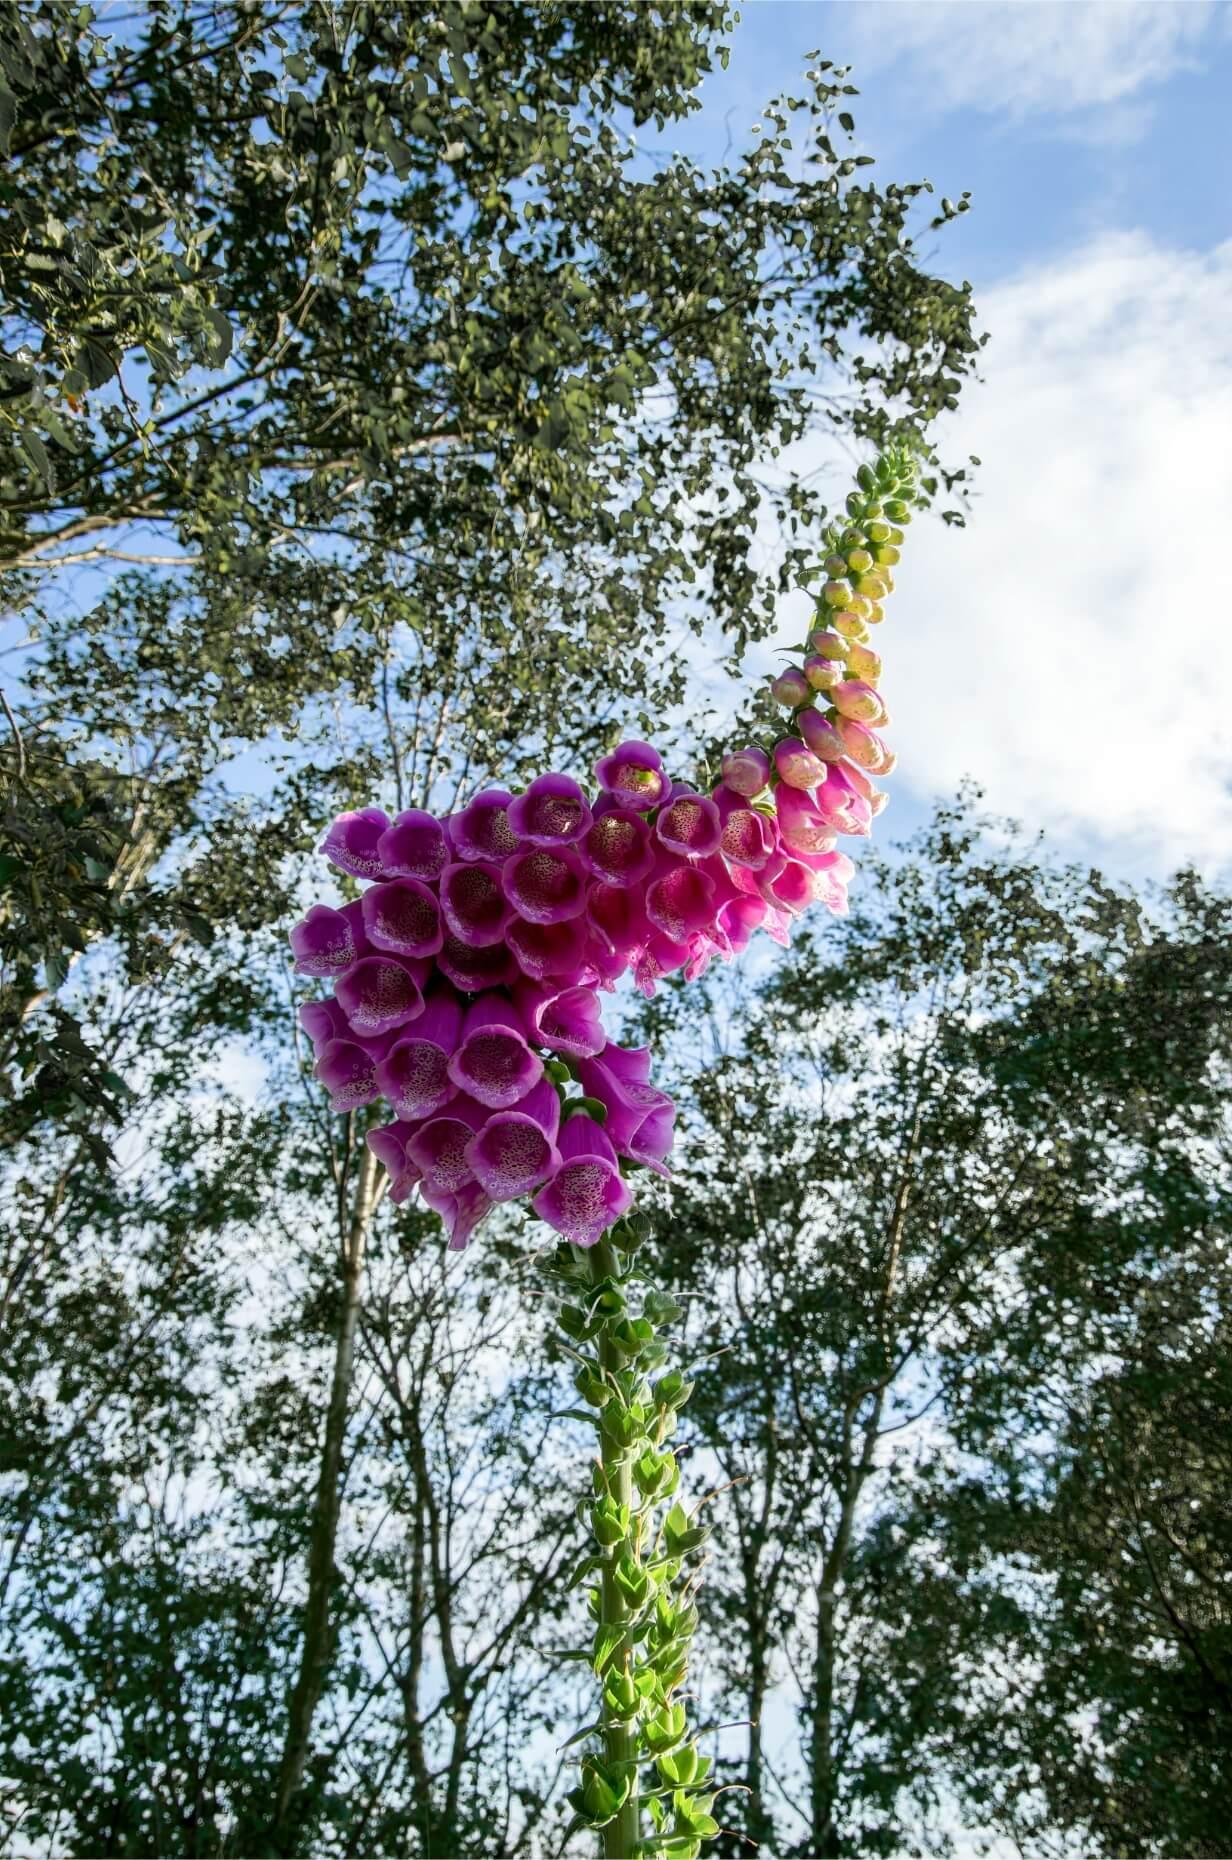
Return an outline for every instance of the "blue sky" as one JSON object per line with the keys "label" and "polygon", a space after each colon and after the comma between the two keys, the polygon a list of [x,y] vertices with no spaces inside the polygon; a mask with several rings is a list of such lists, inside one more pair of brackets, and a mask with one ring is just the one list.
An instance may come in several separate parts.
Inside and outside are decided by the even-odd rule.
{"label": "blue sky", "polygon": [[877,158],[872,178],[934,181],[938,198],[971,189],[972,211],[918,246],[933,268],[976,286],[980,325],[991,334],[980,372],[944,438],[951,457],[981,456],[978,507],[965,533],[921,523],[912,530],[880,645],[900,762],[892,822],[904,828],[966,772],[984,782],[989,804],[1046,831],[1060,849],[1127,876],[1163,878],[1187,859],[1214,873],[1232,864],[1232,734],[1219,693],[1232,685],[1232,562],[1216,541],[1232,503],[1232,26],[1232,5],[1025,0],[755,0],[744,8],[728,71],[706,80],[703,112],[672,133],[673,144],[709,163],[744,142],[768,96],[791,86],[810,50],[851,67],[857,147]]}

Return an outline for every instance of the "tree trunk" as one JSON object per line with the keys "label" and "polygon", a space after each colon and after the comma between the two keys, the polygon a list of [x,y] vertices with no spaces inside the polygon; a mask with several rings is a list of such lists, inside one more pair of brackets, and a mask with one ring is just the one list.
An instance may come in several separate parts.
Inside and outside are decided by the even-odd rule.
{"label": "tree trunk", "polygon": [[833,1860],[839,1851],[834,1820],[836,1782],[833,1745],[835,1615],[836,1599],[833,1588],[824,1587],[818,1591],[818,1612],[813,1717],[810,1754],[811,1784],[811,1854],[818,1860]]}
{"label": "tree trunk", "polygon": [[365,1145],[360,1161],[353,1210],[341,1262],[343,1292],[309,1549],[308,1586],[300,1664],[290,1702],[287,1728],[276,1792],[273,1822],[273,1847],[278,1853],[290,1852],[295,1840],[295,1798],[301,1785],[309,1751],[312,1727],[333,1648],[329,1607],[334,1575],[334,1558],[339,1512],[339,1483],[359,1316],[366,1237],[378,1196],[377,1162]]}

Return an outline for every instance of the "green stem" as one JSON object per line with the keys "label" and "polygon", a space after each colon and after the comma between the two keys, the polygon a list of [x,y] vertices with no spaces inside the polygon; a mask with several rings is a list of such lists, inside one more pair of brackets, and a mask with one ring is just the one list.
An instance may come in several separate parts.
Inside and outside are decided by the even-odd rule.
{"label": "green stem", "polygon": [[[606,1758],[611,1765],[631,1770],[631,1792],[618,1813],[602,1830],[604,1860],[632,1860],[641,1841],[641,1813],[637,1762],[637,1731],[635,1721],[620,1718],[605,1708],[603,1738]],[[600,1436],[601,1462],[608,1490],[617,1503],[633,1507],[635,1497],[632,1473],[633,1450],[620,1448],[601,1431]],[[602,1575],[602,1623],[620,1624],[629,1619],[631,1610],[620,1593],[609,1558]],[[619,1263],[610,1241],[604,1238],[588,1250],[592,1282],[596,1287],[608,1278],[619,1278]],[[603,1333],[598,1346],[602,1369],[613,1374],[623,1362],[612,1341]],[[627,1668],[632,1658],[631,1644],[626,1642],[617,1656],[616,1663]]]}

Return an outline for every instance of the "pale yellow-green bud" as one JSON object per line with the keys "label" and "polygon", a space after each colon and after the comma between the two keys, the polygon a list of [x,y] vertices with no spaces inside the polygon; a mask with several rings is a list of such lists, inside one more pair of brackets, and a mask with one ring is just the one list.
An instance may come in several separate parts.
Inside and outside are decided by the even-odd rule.
{"label": "pale yellow-green bud", "polygon": [[822,591],[822,600],[827,606],[835,608],[842,608],[847,606],[851,597],[851,588],[846,581],[833,579],[826,582]]}
{"label": "pale yellow-green bud", "polygon": [[864,574],[873,567],[873,557],[866,548],[853,548],[847,555],[845,568],[856,574]]}
{"label": "pale yellow-green bud", "polygon": [[833,616],[833,623],[836,630],[848,640],[864,640],[868,638],[867,622],[860,615],[850,612],[842,612]]}
{"label": "pale yellow-green bud", "polygon": [[834,553],[825,557],[824,568],[827,575],[832,578],[841,578],[846,576],[848,568],[848,563],[842,555]]}
{"label": "pale yellow-green bud", "polygon": [[904,533],[902,529],[897,527],[891,527],[889,533],[888,539],[891,544],[895,546],[901,546],[904,540]]}
{"label": "pale yellow-green bud", "polygon": [[[882,672],[882,657],[870,647],[859,643],[853,643],[848,654],[847,663],[853,677],[873,685],[878,685]],[[808,661],[804,668],[808,676]]]}
{"label": "pale yellow-green bud", "polygon": [[875,560],[878,566],[883,568],[895,566],[901,560],[901,554],[899,549],[893,545],[887,543],[876,546],[875,554]]}
{"label": "pale yellow-green bud", "polygon": [[870,603],[866,619],[869,624],[880,624],[885,618],[884,607],[880,602]]}
{"label": "pale yellow-green bud", "polygon": [[[887,543],[891,538],[891,526],[881,519],[870,522],[867,527],[868,540],[875,544]],[[846,544],[846,536],[843,540]]]}
{"label": "pale yellow-green bud", "polygon": [[856,578],[854,585],[858,593],[865,597],[874,601],[881,601],[888,592],[884,576],[872,574],[863,574]]}
{"label": "pale yellow-green bud", "polygon": [[851,526],[844,531],[841,540],[840,546],[843,550],[865,546],[868,538],[863,530],[856,526]]}
{"label": "pale yellow-green bud", "polygon": [[847,605],[849,612],[867,619],[873,603],[866,595],[853,594]]}

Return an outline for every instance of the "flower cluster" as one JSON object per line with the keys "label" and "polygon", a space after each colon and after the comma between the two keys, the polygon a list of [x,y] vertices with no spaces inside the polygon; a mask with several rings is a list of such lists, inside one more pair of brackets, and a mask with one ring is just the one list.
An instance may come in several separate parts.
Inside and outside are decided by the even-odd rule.
{"label": "flower cluster", "polygon": [[395,1201],[415,1191],[444,1218],[454,1247],[462,1246],[494,1203],[530,1195],[536,1212],[575,1244],[591,1245],[631,1204],[620,1160],[664,1172],[675,1111],[670,1097],[650,1085],[648,1050],[621,1048],[605,1038],[597,994],[630,969],[646,993],[674,970],[696,977],[715,954],[730,960],[760,926],[785,942],[791,917],[816,898],[842,910],[852,863],[834,847],[837,832],[866,832],[870,809],[858,768],[833,762],[826,780],[847,799],[831,808],[823,831],[799,816],[800,789],[781,782],[771,799],[772,762],[764,750],[748,749],[724,758],[723,779],[709,796],[670,780],[651,745],[627,741],[596,765],[596,798],[565,774],[542,775],[518,796],[491,789],[445,820],[412,808],[392,820],[377,808],[342,814],[321,846],[337,868],[368,884],[358,899],[337,909],[317,904],[290,934],[298,971],[334,981],[333,998],[304,1004],[301,1017],[334,1109],[342,1113],[384,1097],[397,1120],[368,1134],[369,1145],[389,1171]]}

